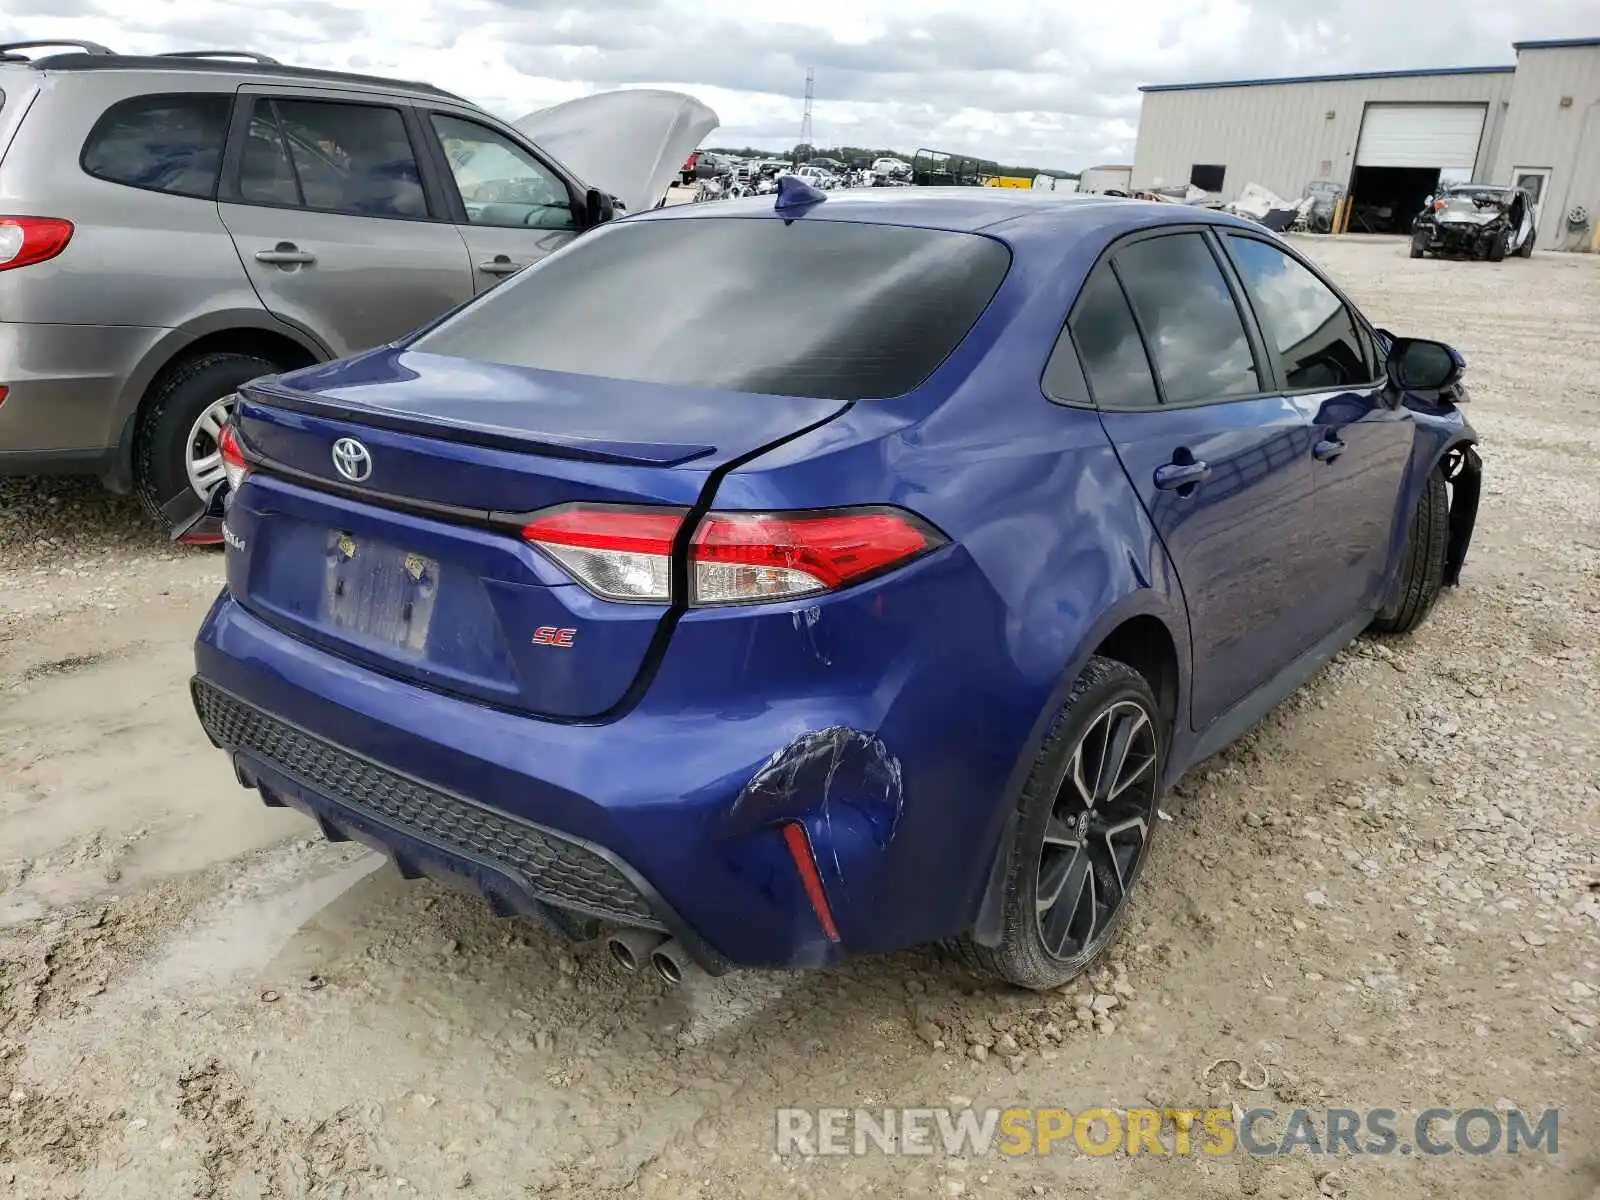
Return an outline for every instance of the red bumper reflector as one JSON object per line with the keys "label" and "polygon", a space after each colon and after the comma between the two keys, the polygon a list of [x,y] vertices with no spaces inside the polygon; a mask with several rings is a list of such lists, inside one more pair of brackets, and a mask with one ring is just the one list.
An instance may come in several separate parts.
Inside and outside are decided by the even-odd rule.
{"label": "red bumper reflector", "polygon": [[841,939],[829,905],[806,830],[802,824],[792,822],[784,825],[783,835],[822,931],[829,941],[838,943]]}

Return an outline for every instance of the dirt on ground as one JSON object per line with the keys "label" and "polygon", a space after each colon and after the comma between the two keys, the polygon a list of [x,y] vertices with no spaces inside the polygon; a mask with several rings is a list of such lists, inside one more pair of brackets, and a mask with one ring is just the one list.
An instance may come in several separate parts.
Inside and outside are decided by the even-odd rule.
{"label": "dirt on ground", "polygon": [[[1464,577],[1415,636],[1360,640],[1239,744],[1188,775],[1169,798],[1129,923],[1100,972],[1056,994],[997,991],[928,950],[860,961],[827,973],[735,975],[674,988],[617,970],[601,945],[569,945],[431,882],[404,883],[377,854],[323,842],[303,816],[262,807],[200,733],[186,694],[191,638],[219,585],[220,556],[171,548],[124,502],[77,481],[0,481],[0,1197],[690,1197],[767,1196],[1584,1198],[1600,1194],[1600,520],[1600,259],[1548,254],[1494,264],[1411,261],[1398,240],[1303,241],[1384,327],[1449,340],[1464,350],[1487,474],[1479,531]],[[777,1155],[776,1109],[885,1106],[1395,1110],[1402,1118],[1428,1108],[1559,1111],[1559,1152],[1380,1156],[1133,1155]]]}

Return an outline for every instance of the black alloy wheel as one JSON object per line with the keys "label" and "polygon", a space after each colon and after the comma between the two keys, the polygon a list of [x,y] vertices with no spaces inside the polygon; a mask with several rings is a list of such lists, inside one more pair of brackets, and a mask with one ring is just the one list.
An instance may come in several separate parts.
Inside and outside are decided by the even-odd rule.
{"label": "black alloy wheel", "polygon": [[1147,679],[1121,661],[1096,656],[1089,660],[1055,718],[1020,793],[995,880],[998,928],[980,941],[976,928],[950,945],[958,956],[978,972],[1035,991],[1060,987],[1085,971],[1114,940],[1159,819],[1157,805],[1165,768],[1169,725]]}
{"label": "black alloy wheel", "polygon": [[1132,699],[1115,701],[1095,717],[1073,750],[1044,831],[1034,893],[1040,943],[1052,958],[1076,968],[1093,958],[1109,934],[1142,864],[1155,814],[1159,756],[1155,725],[1142,704]]}

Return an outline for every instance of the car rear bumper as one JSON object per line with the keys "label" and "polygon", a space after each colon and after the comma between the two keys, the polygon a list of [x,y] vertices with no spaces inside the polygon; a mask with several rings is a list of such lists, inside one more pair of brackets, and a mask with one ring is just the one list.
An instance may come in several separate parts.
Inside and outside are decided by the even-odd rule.
{"label": "car rear bumper", "polygon": [[89,326],[0,322],[0,385],[8,390],[0,409],[0,472],[95,471],[115,449],[121,432],[118,407],[127,382],[145,356],[168,330],[127,326]]}
{"label": "car rear bumper", "polygon": [[[386,851],[404,873],[463,879],[498,911],[540,917],[570,935],[591,934],[597,921],[672,933],[705,968],[824,966],[847,953],[910,945],[960,931],[988,867],[977,844],[989,805],[901,821],[901,771],[919,766],[890,755],[849,699],[749,705],[735,719],[638,709],[606,725],[562,724],[506,712],[390,678],[279,632],[223,593],[196,640],[195,704],[210,738],[232,755],[241,784],[259,789],[267,802],[306,810],[332,838],[353,837]],[[827,938],[782,834],[786,821],[805,826],[841,938]],[[945,784],[970,797],[970,781],[946,769],[928,795],[935,806]]]}

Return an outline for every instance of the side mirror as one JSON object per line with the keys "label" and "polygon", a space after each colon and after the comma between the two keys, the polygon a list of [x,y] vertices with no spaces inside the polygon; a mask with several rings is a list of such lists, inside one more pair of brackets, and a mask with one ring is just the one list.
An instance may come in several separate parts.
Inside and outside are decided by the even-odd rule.
{"label": "side mirror", "polygon": [[585,228],[591,228],[614,219],[616,213],[615,202],[611,196],[595,188],[589,188],[585,197]]}
{"label": "side mirror", "polygon": [[1466,364],[1464,358],[1453,348],[1441,342],[1420,339],[1394,338],[1391,343],[1386,364],[1386,373],[1390,384],[1401,392],[1443,392],[1453,387],[1462,377]]}

